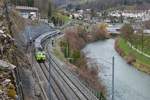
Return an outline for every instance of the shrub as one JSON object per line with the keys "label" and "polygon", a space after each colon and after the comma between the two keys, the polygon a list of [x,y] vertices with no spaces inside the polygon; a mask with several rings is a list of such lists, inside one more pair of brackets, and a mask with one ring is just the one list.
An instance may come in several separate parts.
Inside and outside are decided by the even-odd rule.
{"label": "shrub", "polygon": [[97,24],[93,26],[92,30],[93,40],[96,41],[94,40],[104,39],[109,37],[109,33],[108,35],[106,27],[108,26],[104,23],[100,24]]}
{"label": "shrub", "polygon": [[134,64],[132,63],[136,62],[135,56],[131,53],[129,53],[129,54],[126,59],[127,59],[127,63],[130,64]]}
{"label": "shrub", "polygon": [[16,94],[15,88],[13,84],[9,84],[8,88],[8,92],[7,93],[9,97],[14,98],[15,98]]}

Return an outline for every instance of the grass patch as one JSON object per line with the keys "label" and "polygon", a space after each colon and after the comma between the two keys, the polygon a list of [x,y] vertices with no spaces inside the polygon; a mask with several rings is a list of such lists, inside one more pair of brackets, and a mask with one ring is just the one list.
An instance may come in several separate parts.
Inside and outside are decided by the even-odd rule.
{"label": "grass patch", "polygon": [[[142,36],[134,34],[136,35],[133,36],[134,40],[133,38],[132,41],[131,41],[134,46],[140,50],[142,50]],[[150,36],[144,36],[143,39],[143,52],[149,54],[150,56]]]}
{"label": "grass patch", "polygon": [[54,55],[60,59],[60,60],[65,61],[65,59],[63,55],[59,49],[54,48],[53,51]]}
{"label": "grass patch", "polygon": [[0,90],[2,90],[2,85],[0,85]]}
{"label": "grass patch", "polygon": [[69,17],[65,15],[63,15],[59,13],[58,12],[58,16],[60,16],[64,21],[66,24],[69,20]]}
{"label": "grass patch", "polygon": [[55,45],[53,49],[53,53],[56,57],[62,61],[65,61],[65,58],[61,50],[60,43],[60,41],[63,39],[61,38],[60,38],[55,41]]}
{"label": "grass patch", "polygon": [[149,65],[150,68],[150,59],[141,54],[140,54],[134,50],[130,47],[128,45],[126,41],[122,38],[120,38],[119,41],[119,47],[124,51],[125,55],[129,56],[127,55],[132,54],[135,56],[135,57],[137,61],[138,62],[144,64]]}
{"label": "grass patch", "polygon": [[57,12],[56,14],[55,12],[53,16],[57,18],[58,16],[58,19],[62,20],[64,23],[64,24],[68,22],[70,20],[68,16],[66,15],[60,14],[62,13]]}

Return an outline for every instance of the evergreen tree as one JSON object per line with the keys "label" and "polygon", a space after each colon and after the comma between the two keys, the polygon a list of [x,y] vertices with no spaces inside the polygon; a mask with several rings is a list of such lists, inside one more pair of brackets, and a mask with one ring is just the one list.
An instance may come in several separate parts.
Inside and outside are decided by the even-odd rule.
{"label": "evergreen tree", "polygon": [[34,5],[34,0],[27,0],[27,5],[33,7]]}
{"label": "evergreen tree", "polygon": [[127,2],[129,1],[125,0],[123,2],[124,5],[127,5],[129,3]]}
{"label": "evergreen tree", "polygon": [[50,23],[50,21],[52,14],[52,8],[51,1],[49,2],[48,15],[48,20]]}
{"label": "evergreen tree", "polygon": [[20,5],[21,4],[21,0],[13,0],[12,2],[17,5]]}

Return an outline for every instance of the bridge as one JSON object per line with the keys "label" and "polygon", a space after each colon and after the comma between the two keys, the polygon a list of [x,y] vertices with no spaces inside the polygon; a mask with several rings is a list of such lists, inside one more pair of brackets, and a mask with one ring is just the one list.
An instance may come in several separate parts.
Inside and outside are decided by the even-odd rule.
{"label": "bridge", "polygon": [[121,35],[120,30],[123,25],[124,24],[119,24],[113,25],[109,24],[111,25],[108,25],[107,29],[108,33],[109,33],[113,36],[120,35],[120,33]]}

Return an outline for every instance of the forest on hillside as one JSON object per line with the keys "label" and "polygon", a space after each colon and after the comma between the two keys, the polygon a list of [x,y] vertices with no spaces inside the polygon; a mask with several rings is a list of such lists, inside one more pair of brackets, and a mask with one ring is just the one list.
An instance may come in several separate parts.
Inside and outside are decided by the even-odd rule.
{"label": "forest on hillside", "polygon": [[115,7],[120,7],[124,5],[127,6],[132,6],[130,5],[134,6],[133,5],[137,8],[135,9],[149,9],[150,7],[150,0],[98,0],[91,2],[87,2],[83,5],[81,6],[84,8],[90,8],[88,7],[98,10],[102,10]]}
{"label": "forest on hillside", "polygon": [[62,5],[69,4],[70,6],[70,4],[74,6],[80,6],[82,8],[91,8],[97,10],[102,10],[115,7],[119,7],[124,5],[127,6],[132,6],[130,5],[134,6],[132,5],[136,6],[137,9],[149,9],[150,7],[150,0],[52,0],[55,1],[54,3],[59,6]]}
{"label": "forest on hillside", "polygon": [[32,6],[38,7],[40,10],[47,9],[48,7],[48,2],[51,1],[52,1],[53,5],[57,6],[58,7],[62,6],[60,5],[64,5],[66,6],[71,4],[71,5],[80,7],[81,8],[91,8],[97,10],[102,10],[115,7],[122,7],[124,5],[129,6],[127,5],[132,5],[133,7],[133,5],[138,9],[149,9],[150,7],[150,0],[11,0],[13,4],[17,5]]}

